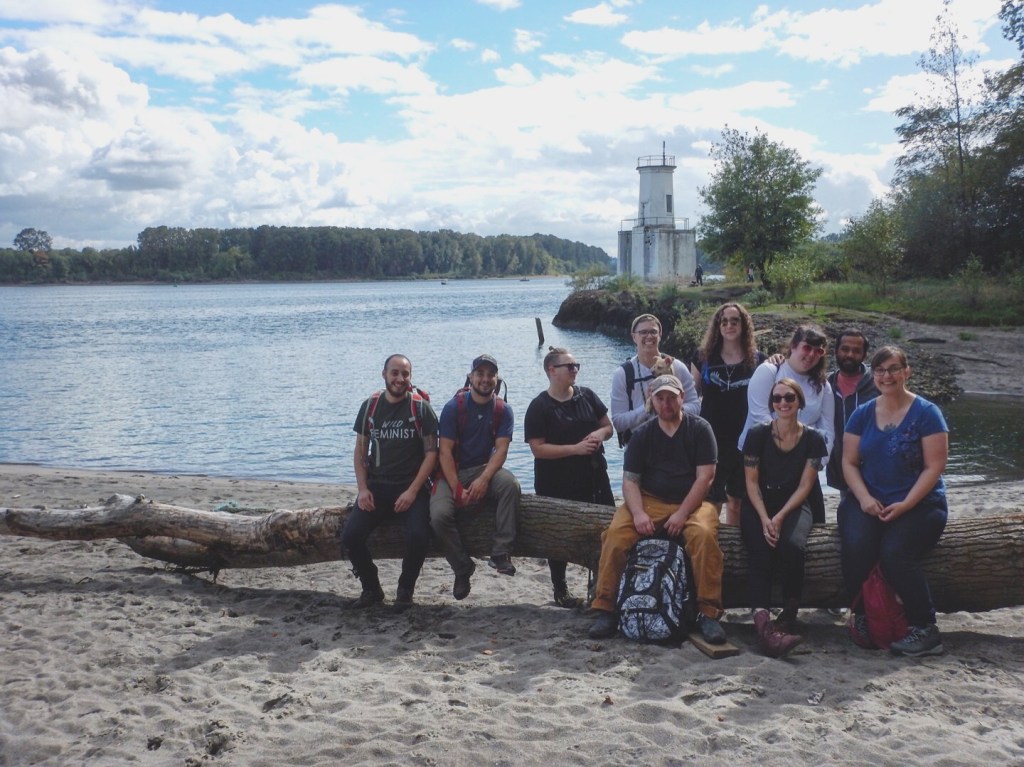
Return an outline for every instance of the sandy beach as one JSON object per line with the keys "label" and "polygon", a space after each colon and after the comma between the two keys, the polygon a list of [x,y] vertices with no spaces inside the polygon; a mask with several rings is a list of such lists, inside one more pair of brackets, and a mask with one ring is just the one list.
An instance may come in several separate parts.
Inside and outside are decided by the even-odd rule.
{"label": "sandy beach", "polygon": [[[480,566],[467,601],[451,599],[451,574],[444,560],[428,560],[417,590],[417,606],[402,614],[390,608],[399,563],[380,561],[388,604],[355,614],[342,608],[359,590],[345,563],[221,572],[218,579],[187,575],[139,556],[117,541],[62,542],[0,536],[0,621],[6,642],[0,665],[0,765],[399,764],[447,765],[798,764],[909,765],[1024,764],[1024,608],[940,615],[947,655],[915,662],[857,649],[827,611],[805,610],[807,642],[786,660],[770,660],[756,653],[753,627],[745,611],[730,611],[724,625],[742,653],[715,662],[687,643],[678,649],[638,645],[621,638],[598,642],[587,639],[588,614],[554,606],[544,563],[519,559],[519,574],[509,579]],[[114,493],[141,494],[163,502],[209,510],[226,503],[263,508],[300,508],[342,504],[353,497],[347,486],[5,466],[0,467],[0,507],[73,508],[97,504]],[[1019,510],[1024,483],[954,489],[950,503],[959,515]],[[585,571],[573,565],[569,573],[576,592],[585,590]]]}
{"label": "sandy beach", "polygon": [[[0,767],[19,765],[537,765],[783,765],[979,765],[1024,763],[1024,606],[988,612],[940,615],[946,655],[914,661],[858,649],[847,638],[840,620],[821,610],[804,610],[806,642],[785,660],[772,660],[757,654],[753,627],[746,611],[729,611],[724,624],[740,655],[712,661],[690,644],[677,648],[638,645],[621,638],[598,642],[587,639],[588,613],[554,606],[544,562],[520,559],[513,579],[479,566],[468,600],[451,599],[451,574],[444,560],[428,559],[416,591],[417,606],[401,614],[391,607],[399,562],[379,561],[389,603],[357,614],[343,609],[360,589],[343,561],[301,567],[222,571],[217,578],[188,575],[138,555],[117,541],[59,542],[0,536],[0,618],[5,650],[0,658]],[[0,507],[81,508],[121,493],[203,510],[226,504],[259,508],[307,508],[345,504],[354,490],[344,485],[0,465]],[[961,363],[960,385],[969,391],[1024,394],[1024,334],[904,325],[905,337],[942,338],[944,352]],[[956,516],[1022,510],[1024,482],[952,487],[949,505]],[[572,565],[569,585],[584,593],[586,573]]]}

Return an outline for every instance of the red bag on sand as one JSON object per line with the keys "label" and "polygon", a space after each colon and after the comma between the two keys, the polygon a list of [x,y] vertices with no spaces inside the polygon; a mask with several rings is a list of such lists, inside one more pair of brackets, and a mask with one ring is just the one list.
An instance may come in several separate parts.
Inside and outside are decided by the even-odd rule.
{"label": "red bag on sand", "polygon": [[884,578],[879,564],[875,564],[862,586],[861,591],[854,600],[853,610],[863,603],[869,637],[876,646],[883,649],[889,649],[891,643],[905,637],[909,630],[902,604],[894,591]]}

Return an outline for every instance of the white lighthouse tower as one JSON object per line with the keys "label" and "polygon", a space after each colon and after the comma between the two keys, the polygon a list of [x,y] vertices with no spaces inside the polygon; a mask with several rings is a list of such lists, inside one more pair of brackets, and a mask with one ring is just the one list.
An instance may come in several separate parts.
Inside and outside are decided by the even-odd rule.
{"label": "white lighthouse tower", "polygon": [[618,240],[618,270],[620,274],[633,274],[647,281],[689,281],[693,278],[696,265],[696,248],[695,233],[688,225],[688,219],[682,219],[683,227],[677,230],[673,189],[673,174],[676,166],[674,156],[665,155],[664,142],[662,155],[638,157],[637,168],[640,176],[638,218],[625,220],[621,223]]}

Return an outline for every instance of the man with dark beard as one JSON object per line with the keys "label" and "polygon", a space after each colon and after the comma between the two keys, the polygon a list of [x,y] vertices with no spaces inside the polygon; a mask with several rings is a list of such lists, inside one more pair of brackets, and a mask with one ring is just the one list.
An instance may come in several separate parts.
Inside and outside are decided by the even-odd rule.
{"label": "man with dark beard", "polygon": [[869,347],[867,337],[859,330],[850,327],[839,334],[835,342],[835,356],[838,369],[830,374],[828,378],[835,400],[834,422],[835,426],[835,440],[826,470],[827,484],[845,495],[847,487],[842,470],[842,450],[845,427],[849,417],[857,407],[877,397],[879,393],[870,370],[865,363]]}
{"label": "man with dark beard", "polygon": [[382,523],[402,523],[405,529],[405,549],[395,602],[396,607],[403,610],[412,604],[414,588],[430,545],[429,480],[436,466],[438,420],[428,401],[412,384],[412,364],[404,355],[394,354],[386,358],[382,374],[387,388],[363,401],[353,428],[357,435],[354,464],[358,494],[341,535],[342,550],[352,562],[354,574],[361,580],[362,593],[348,606],[353,609],[367,608],[384,600],[384,595],[367,542],[374,529]]}
{"label": "man with dark beard", "polygon": [[486,498],[496,501],[495,530],[489,564],[500,574],[512,576],[516,571],[511,559],[516,533],[519,501],[521,493],[519,481],[504,467],[513,433],[513,414],[510,407],[497,396],[498,366],[493,356],[483,354],[473,360],[467,388],[457,393],[442,409],[439,430],[440,440],[439,459],[442,476],[438,481],[430,503],[431,526],[455,575],[453,595],[456,600],[464,599],[470,592],[470,579],[476,567],[461,541],[458,524],[467,520],[477,505]]}

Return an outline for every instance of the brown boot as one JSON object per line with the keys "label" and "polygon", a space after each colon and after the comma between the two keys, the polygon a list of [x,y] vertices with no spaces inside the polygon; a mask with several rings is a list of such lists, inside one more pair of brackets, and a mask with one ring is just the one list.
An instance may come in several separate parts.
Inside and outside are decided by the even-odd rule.
{"label": "brown boot", "polygon": [[760,650],[768,657],[775,658],[781,658],[803,641],[803,637],[784,633],[778,630],[773,623],[770,612],[766,609],[760,609],[755,612],[754,621],[758,634]]}

